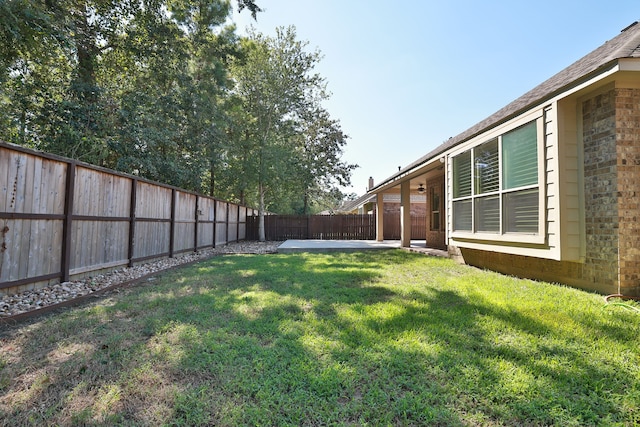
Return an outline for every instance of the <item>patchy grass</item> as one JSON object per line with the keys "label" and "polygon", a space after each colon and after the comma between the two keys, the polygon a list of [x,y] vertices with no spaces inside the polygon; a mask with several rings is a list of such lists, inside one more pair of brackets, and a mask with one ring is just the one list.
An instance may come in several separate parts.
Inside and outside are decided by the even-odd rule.
{"label": "patchy grass", "polygon": [[638,425],[640,421],[640,316],[637,311],[605,303],[599,296],[559,286],[511,278],[399,250],[382,252],[243,256],[220,257],[158,276],[157,280],[92,304],[47,317],[27,325],[5,328],[0,337],[0,423],[6,425],[279,425]]}

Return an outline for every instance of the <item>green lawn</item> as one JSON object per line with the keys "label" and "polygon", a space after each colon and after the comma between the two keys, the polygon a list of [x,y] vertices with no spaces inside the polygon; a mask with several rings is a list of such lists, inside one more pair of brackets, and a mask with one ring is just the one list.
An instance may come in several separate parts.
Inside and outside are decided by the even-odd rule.
{"label": "green lawn", "polygon": [[219,257],[157,276],[154,280],[93,303],[17,327],[0,326],[0,425],[249,425],[403,425],[610,425],[631,426],[640,424],[640,315],[636,306],[607,305],[601,296],[555,285],[516,279],[456,264],[449,260],[396,250],[353,253],[232,256]]}

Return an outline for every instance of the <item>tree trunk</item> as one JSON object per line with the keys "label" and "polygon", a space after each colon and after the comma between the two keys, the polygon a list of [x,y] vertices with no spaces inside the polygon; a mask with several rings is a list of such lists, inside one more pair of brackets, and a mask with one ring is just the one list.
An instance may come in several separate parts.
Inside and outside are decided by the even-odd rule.
{"label": "tree trunk", "polygon": [[306,190],[304,195],[303,202],[303,213],[304,215],[308,215],[309,213],[309,196],[307,191]]}
{"label": "tree trunk", "polygon": [[215,191],[215,166],[213,160],[211,160],[210,163],[210,175],[209,192],[210,197],[214,197]]}
{"label": "tree trunk", "polygon": [[261,183],[259,186],[259,222],[258,227],[259,241],[263,243],[266,239],[265,234],[264,209],[265,207],[264,204],[264,189]]}
{"label": "tree trunk", "polygon": [[[86,8],[76,11],[75,30],[75,41],[77,57],[77,72],[74,89],[78,97],[86,108],[91,112],[98,99],[95,65],[98,49],[96,46],[96,37],[95,30],[89,21],[90,13]],[[87,123],[91,124],[91,118],[89,118]]]}

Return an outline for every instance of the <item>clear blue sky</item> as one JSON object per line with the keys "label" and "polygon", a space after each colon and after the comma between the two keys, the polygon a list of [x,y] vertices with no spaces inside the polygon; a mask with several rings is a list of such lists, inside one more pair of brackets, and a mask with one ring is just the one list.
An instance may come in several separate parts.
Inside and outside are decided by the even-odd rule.
{"label": "clear blue sky", "polygon": [[325,105],[333,118],[340,120],[343,131],[350,137],[342,160],[361,166],[353,172],[351,187],[345,192],[365,193],[369,175],[377,183],[430,151],[447,139],[464,131],[615,36],[624,28],[640,18],[640,2],[636,0],[540,0],[536,1],[418,0],[389,1],[377,0],[256,0],[264,10],[253,23],[247,10],[233,16],[240,34],[250,23],[263,34],[274,35],[276,27],[295,26],[299,40],[307,41],[309,50],[318,49],[324,57],[316,69],[326,80],[332,97]]}

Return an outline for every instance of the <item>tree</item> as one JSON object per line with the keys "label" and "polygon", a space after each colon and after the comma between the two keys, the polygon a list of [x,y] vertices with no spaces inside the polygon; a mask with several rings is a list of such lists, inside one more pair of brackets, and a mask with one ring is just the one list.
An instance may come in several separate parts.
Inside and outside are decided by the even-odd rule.
{"label": "tree", "polygon": [[127,66],[136,70],[130,78],[131,85],[123,94],[119,120],[122,133],[113,145],[118,154],[116,168],[126,170],[133,170],[143,176],[193,190],[207,192],[206,177],[209,172],[209,160],[222,140],[221,124],[224,115],[221,104],[227,89],[226,63],[237,51],[237,39],[232,28],[221,28],[230,10],[227,3],[210,1],[196,4],[189,2],[172,2],[171,20],[159,20],[153,15],[137,19],[140,24],[132,35],[129,48],[137,61]]}
{"label": "tree", "polygon": [[[309,52],[305,50],[307,43],[296,40],[295,28],[277,28],[275,37],[268,37],[253,31],[244,43],[245,59],[233,64],[232,75],[236,82],[235,92],[242,101],[244,110],[247,114],[242,132],[244,149],[249,152],[248,161],[241,166],[243,173],[255,182],[259,209],[259,239],[264,240],[264,212],[278,203],[282,206],[288,200],[290,208],[296,205],[293,194],[302,194],[303,199],[298,198],[298,208],[305,212],[309,212],[309,202],[312,190],[336,180],[340,183],[348,183],[353,166],[342,163],[339,159],[346,137],[340,130],[338,122],[331,120],[327,112],[320,107],[321,101],[327,99],[326,83],[314,70],[321,57],[319,51]],[[328,195],[332,188],[326,188]]]}
{"label": "tree", "polygon": [[[0,125],[0,138],[93,163],[143,175],[200,190],[208,164],[201,154],[212,140],[221,136],[214,122],[221,120],[219,96],[226,85],[225,64],[236,49],[238,44],[233,28],[223,28],[231,11],[229,0],[204,0],[197,2],[182,0],[0,0],[0,86]],[[254,17],[261,9],[251,0],[238,0],[238,7],[247,9]]]}
{"label": "tree", "polygon": [[[243,132],[244,145],[251,153],[251,160],[242,165],[243,172],[255,182],[259,208],[259,240],[265,241],[264,218],[267,194],[285,175],[284,169],[288,166],[286,160],[286,147],[284,143],[282,130],[295,107],[304,101],[304,91],[308,79],[307,74],[317,60],[317,55],[310,55],[303,51],[301,44],[295,40],[295,33],[290,27],[286,32],[278,28],[276,38],[267,37],[253,31],[244,43],[246,57],[242,63],[236,62],[232,68],[232,74],[236,82],[236,92],[243,103],[243,107],[247,114]],[[299,57],[296,62],[294,55]]]}
{"label": "tree", "polygon": [[26,55],[33,56],[43,55],[47,50],[42,47],[50,47],[46,42],[53,33],[52,24],[43,4],[27,0],[0,0],[0,67],[0,83],[6,78],[11,66]]}
{"label": "tree", "polygon": [[351,171],[358,166],[349,164],[340,160],[346,141],[348,137],[342,132],[339,122],[331,118],[329,114],[325,109],[319,107],[304,113],[300,118],[300,132],[297,161],[298,173],[300,188],[298,193],[303,197],[302,214],[312,214],[312,205],[316,205],[321,210],[335,206],[338,201],[343,199],[343,195],[338,190],[337,186],[349,186]]}
{"label": "tree", "polygon": [[238,6],[240,11],[241,11],[246,8],[249,10],[253,18],[253,19],[257,19],[257,14],[258,12],[262,12],[262,9],[256,5],[256,3],[252,0],[238,0]]}
{"label": "tree", "polygon": [[[353,167],[339,160],[347,137],[321,104],[328,97],[325,80],[313,70],[321,58],[319,51],[306,51],[307,43],[296,40],[294,28],[278,29],[275,38],[254,33],[240,41],[233,27],[225,26],[232,7],[227,0],[0,0],[0,90],[0,138],[189,189],[260,207],[261,217],[265,211],[310,213],[339,198],[337,186],[347,184]],[[255,17],[261,10],[253,0],[236,0],[239,8],[247,10]]]}

